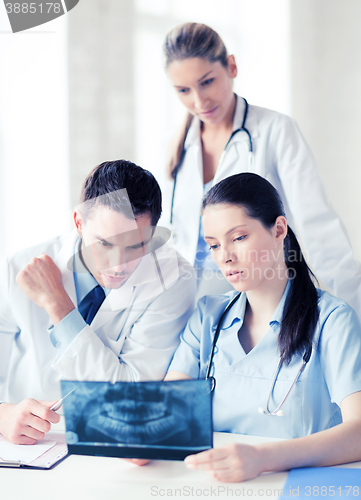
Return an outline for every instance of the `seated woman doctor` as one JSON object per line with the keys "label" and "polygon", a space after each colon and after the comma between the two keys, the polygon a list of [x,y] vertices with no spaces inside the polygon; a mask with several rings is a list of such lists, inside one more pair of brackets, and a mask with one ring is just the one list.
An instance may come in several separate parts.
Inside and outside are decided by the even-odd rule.
{"label": "seated woman doctor", "polygon": [[[294,233],[287,225],[281,200],[276,190],[267,180],[253,173],[240,173],[227,178],[215,185],[203,199],[202,217],[205,239],[220,270],[236,290],[223,295],[203,297],[188,323],[165,380],[214,377],[213,408],[214,430],[286,439],[282,441],[256,445],[232,444],[187,457],[185,461],[190,468],[202,469],[220,481],[241,481],[253,478],[266,471],[278,471],[307,466],[326,466],[361,460],[361,326],[354,310],[344,302],[323,291],[316,289]],[[218,324],[220,329],[212,358],[211,351]]]}

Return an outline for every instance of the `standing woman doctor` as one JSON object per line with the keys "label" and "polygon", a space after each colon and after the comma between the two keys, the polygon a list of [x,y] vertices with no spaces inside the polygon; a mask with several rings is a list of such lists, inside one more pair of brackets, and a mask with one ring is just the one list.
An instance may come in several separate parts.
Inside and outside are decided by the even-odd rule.
{"label": "standing woman doctor", "polygon": [[178,138],[172,149],[167,167],[167,180],[163,185],[164,210],[162,223],[172,225],[177,250],[198,269],[198,274],[201,278],[199,296],[209,293],[220,293],[229,289],[229,285],[221,279],[204,241],[200,221],[200,210],[202,197],[214,184],[231,175],[242,172],[254,172],[269,180],[280,194],[289,224],[297,233],[304,245],[310,264],[319,278],[339,297],[346,301],[361,315],[361,272],[358,264],[353,259],[351,246],[342,223],[329,204],[317,172],[312,154],[293,119],[280,113],[248,104],[245,99],[235,94],[232,89],[233,80],[237,75],[237,66],[233,55],[229,55],[219,35],[207,25],[195,23],[186,23],[171,30],[166,37],[163,47],[166,72],[182,103],[188,111],[184,125]]}

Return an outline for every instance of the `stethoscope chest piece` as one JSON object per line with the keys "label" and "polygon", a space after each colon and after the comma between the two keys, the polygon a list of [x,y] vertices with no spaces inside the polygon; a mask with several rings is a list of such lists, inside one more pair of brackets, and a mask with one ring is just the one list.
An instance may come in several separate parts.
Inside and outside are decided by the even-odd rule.
{"label": "stethoscope chest piece", "polygon": [[259,413],[269,416],[276,416],[283,417],[285,413],[281,408],[285,402],[291,391],[294,385],[295,385],[303,371],[311,356],[312,350],[312,346],[307,347],[303,357],[301,365],[298,370],[297,373],[288,390],[281,402],[276,408],[276,409],[272,411],[269,409],[269,405],[272,393],[273,393],[277,378],[283,364],[282,358],[280,359],[272,381],[267,401],[266,409],[260,407],[258,410]]}
{"label": "stethoscope chest piece", "polygon": [[278,410],[278,411],[274,413],[275,412],[269,412],[261,407],[258,410],[259,413],[261,414],[268,415],[272,415],[281,417],[284,416],[284,411],[282,410]]}

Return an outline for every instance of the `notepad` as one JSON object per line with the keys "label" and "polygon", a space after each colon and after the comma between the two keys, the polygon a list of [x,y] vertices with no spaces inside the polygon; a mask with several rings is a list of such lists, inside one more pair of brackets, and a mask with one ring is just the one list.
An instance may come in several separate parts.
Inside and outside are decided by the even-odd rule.
{"label": "notepad", "polygon": [[27,467],[45,469],[49,469],[67,455],[67,448],[64,433],[54,432],[49,432],[44,439],[40,440],[34,445],[19,445],[13,444],[7,441],[0,434],[0,467]]}
{"label": "notepad", "polygon": [[51,448],[56,445],[56,441],[52,441],[48,442],[40,442],[35,445],[19,445],[8,442],[0,442],[0,460],[5,461],[18,461],[24,463],[29,463],[33,461],[38,458]]}
{"label": "notepad", "polygon": [[349,500],[361,497],[361,469],[357,468],[331,467],[316,467],[314,468],[302,468],[291,470],[279,498],[283,500],[299,500],[319,497],[320,499],[334,497],[335,499],[344,498]]}

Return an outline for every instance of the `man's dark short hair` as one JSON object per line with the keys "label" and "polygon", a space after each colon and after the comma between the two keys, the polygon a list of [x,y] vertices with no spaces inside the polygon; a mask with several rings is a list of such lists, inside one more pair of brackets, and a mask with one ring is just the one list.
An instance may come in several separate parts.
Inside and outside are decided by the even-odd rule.
{"label": "man's dark short hair", "polygon": [[[94,168],[85,180],[82,188],[80,202],[82,203],[86,202],[86,214],[82,209],[82,214],[85,220],[92,207],[101,204],[107,206],[131,219],[148,214],[151,219],[151,223],[154,227],[160,218],[161,212],[161,190],[154,176],[148,171],[126,160],[116,160],[104,162]],[[132,210],[131,214],[129,208],[129,203],[124,201],[124,197],[115,192],[126,188]],[[91,200],[94,200],[93,205]]]}

